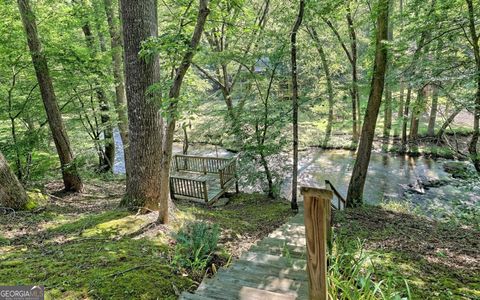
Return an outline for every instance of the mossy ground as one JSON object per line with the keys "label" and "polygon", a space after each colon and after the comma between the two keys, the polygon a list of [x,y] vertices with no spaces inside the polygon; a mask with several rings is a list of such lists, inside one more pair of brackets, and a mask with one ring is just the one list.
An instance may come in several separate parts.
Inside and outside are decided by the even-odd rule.
{"label": "mossy ground", "polygon": [[[48,202],[29,211],[0,216],[0,285],[44,285],[46,289],[46,299],[176,299],[181,291],[195,289],[199,279],[176,268],[172,262],[173,257],[172,236],[186,221],[201,220],[217,223],[223,231],[221,240],[227,252],[238,254],[237,250],[269,232],[282,223],[291,215],[289,205],[279,200],[271,200],[261,195],[249,195],[243,194],[236,196],[224,207],[212,208],[187,202],[177,202],[177,219],[169,226],[155,224],[155,214],[137,216],[116,208],[122,195],[123,187],[121,182],[99,182],[87,185],[84,195],[52,195]],[[57,189],[60,185],[56,183],[50,186],[51,191]]]}
{"label": "mossy ground", "polygon": [[411,291],[412,299],[480,299],[480,231],[468,226],[461,226],[450,223],[442,223],[409,213],[392,211],[377,207],[367,207],[358,209],[352,209],[340,212],[335,215],[335,225],[336,239],[353,241],[357,239],[364,241],[364,247],[374,258],[375,274],[383,279],[393,277],[406,279]]}

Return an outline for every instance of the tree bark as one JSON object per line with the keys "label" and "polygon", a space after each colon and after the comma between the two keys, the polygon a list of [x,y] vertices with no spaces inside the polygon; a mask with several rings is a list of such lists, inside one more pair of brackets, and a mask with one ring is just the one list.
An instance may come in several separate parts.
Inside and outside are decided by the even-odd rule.
{"label": "tree bark", "polygon": [[371,149],[375,132],[376,123],[381,103],[384,86],[387,63],[387,49],[384,43],[388,38],[388,30],[389,0],[380,0],[379,3],[377,21],[376,47],[374,67],[368,104],[363,124],[362,133],[356,159],[348,189],[347,202],[347,207],[357,207],[363,205],[363,192],[369,163],[371,154]]}
{"label": "tree bark", "polygon": [[357,46],[357,39],[353,19],[351,14],[350,1],[347,5],[347,15],[346,15],[349,31],[352,62],[352,111],[354,112],[352,115],[353,122],[356,123],[354,130],[354,143],[357,143],[359,138],[359,133],[361,126],[361,109],[360,96],[358,86],[358,68],[357,59],[358,55]]}
{"label": "tree bark", "polygon": [[424,108],[427,95],[427,87],[425,86],[420,88],[417,92],[417,98],[414,104],[413,105],[411,116],[411,120],[409,136],[409,140],[412,142],[416,141],[418,138],[419,125],[420,117],[421,113],[423,112],[425,108]]}
{"label": "tree bark", "polygon": [[329,64],[328,64],[324,50],[317,33],[313,27],[309,27],[308,30],[312,39],[316,42],[317,47],[324,71],[326,79],[328,100],[328,115],[327,124],[324,141],[322,146],[327,147],[330,139],[332,130],[334,114],[333,108],[334,106],[334,96],[333,87]]}
{"label": "tree bark", "polygon": [[473,0],[466,0],[468,8],[469,22],[469,26],[474,55],[475,59],[476,69],[476,74],[475,78],[477,87],[476,90],[474,108],[474,116],[473,133],[469,145],[468,149],[473,163],[478,173],[480,173],[480,156],[478,153],[477,145],[479,140],[480,134],[480,67],[480,53],[479,40],[480,36],[477,34],[475,24],[475,16],[473,4]]}
{"label": "tree bark", "polygon": [[25,208],[28,198],[26,193],[23,187],[9,166],[8,163],[2,153],[0,151],[0,206],[10,208],[17,210],[20,210]]}
{"label": "tree bark", "polygon": [[168,120],[165,129],[162,151],[162,166],[160,174],[161,182],[161,187],[160,208],[158,221],[163,224],[168,223],[168,218],[169,212],[168,207],[174,205],[171,204],[169,183],[170,179],[170,169],[172,154],[173,139],[175,130],[178,100],[185,75],[190,67],[193,58],[197,50],[204,28],[205,23],[209,12],[208,6],[209,0],[199,0],[199,6],[195,28],[189,45],[189,49],[185,54],[179,66],[176,70],[174,80],[169,92],[169,98],[170,104],[168,110]]}
{"label": "tree bark", "polygon": [[394,137],[398,137],[402,127],[402,119],[404,111],[405,99],[405,85],[402,77],[400,80],[400,87],[398,102],[399,107],[398,105],[397,120],[398,120],[395,126],[394,133]]}
{"label": "tree bark", "polygon": [[407,130],[409,114],[411,100],[412,88],[409,86],[407,90],[407,93],[405,102],[404,106],[404,110],[402,114],[402,129],[401,148],[400,153],[405,153],[407,149],[407,145],[408,139]]}
{"label": "tree bark", "polygon": [[[113,137],[113,128],[110,121],[108,100],[105,92],[98,79],[94,79],[95,89],[101,112],[100,117],[103,130],[103,145],[101,142],[98,149],[100,150],[99,157],[99,171],[104,172],[112,171],[115,158],[115,145]],[[96,57],[97,49],[95,43],[95,38],[92,32],[88,21],[84,21],[82,28],[85,38],[86,44],[90,51],[90,57],[93,61]],[[101,39],[99,38],[100,46],[101,50],[103,48]]]}
{"label": "tree bark", "polygon": [[[385,86],[385,92],[384,115],[383,140],[383,151],[388,151],[390,141],[390,137],[392,126],[392,108],[393,104],[392,93],[392,86],[390,82],[386,79]],[[388,35],[388,41],[391,42],[393,41],[393,21],[389,22]],[[389,70],[391,69],[392,59],[390,54],[387,58],[387,75],[391,74]],[[389,0],[389,10],[390,8],[389,14],[392,15],[394,7],[392,0]]]}
{"label": "tree bark", "polygon": [[430,114],[429,119],[427,134],[429,137],[433,137],[435,134],[435,130],[436,120],[438,109],[438,97],[439,99],[438,92],[438,88],[435,84],[433,85],[432,86],[432,101]]}
{"label": "tree bark", "polygon": [[129,132],[129,161],[133,167],[127,172],[126,185],[126,194],[120,205],[134,210],[139,208],[141,212],[147,212],[151,210],[158,210],[161,196],[161,182],[160,178],[162,157],[162,132],[163,120],[160,114],[158,106],[161,97],[157,91],[149,92],[149,87],[160,81],[160,67],[157,53],[147,57],[139,57],[142,42],[149,38],[158,36],[157,0],[141,0],[135,1],[121,0],[121,12],[123,23],[124,51],[126,80],[126,91],[128,106]]}
{"label": "tree bark", "polygon": [[297,18],[292,30],[291,37],[291,61],[292,91],[292,108],[293,116],[292,120],[293,126],[293,160],[292,179],[292,183],[291,206],[292,210],[298,210],[297,198],[298,154],[298,85],[297,62],[297,34],[300,27],[302,23],[304,14],[305,6],[305,0],[300,0],[298,13]]}
{"label": "tree bark", "polygon": [[126,173],[128,173],[130,169],[128,160],[129,158],[128,119],[127,114],[127,102],[124,79],[122,52],[122,45],[123,43],[120,30],[119,21],[119,17],[115,14],[116,10],[113,5],[112,0],[104,0],[104,4],[107,20],[110,37],[111,52],[112,58],[112,66],[115,85],[115,93],[116,95],[115,108],[118,119],[118,126],[124,150],[124,158],[126,169]]}
{"label": "tree bark", "polygon": [[38,35],[35,16],[30,6],[30,0],[18,0],[18,5],[26,35],[34,68],[39,85],[43,102],[46,112],[48,121],[52,135],[57,151],[61,165],[64,186],[66,191],[80,192],[83,188],[82,182],[78,174],[68,136],[64,126],[54,90],[52,80],[50,76],[46,58],[41,45]]}

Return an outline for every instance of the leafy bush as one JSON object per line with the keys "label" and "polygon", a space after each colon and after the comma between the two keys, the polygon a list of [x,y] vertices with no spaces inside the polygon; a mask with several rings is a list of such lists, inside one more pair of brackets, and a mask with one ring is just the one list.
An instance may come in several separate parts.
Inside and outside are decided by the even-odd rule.
{"label": "leafy bush", "polygon": [[213,254],[216,249],[220,234],[220,230],[218,225],[212,225],[205,222],[197,222],[188,224],[181,230],[180,230],[176,236],[176,241],[174,263],[180,267],[189,269],[195,272],[202,271],[207,267]]}

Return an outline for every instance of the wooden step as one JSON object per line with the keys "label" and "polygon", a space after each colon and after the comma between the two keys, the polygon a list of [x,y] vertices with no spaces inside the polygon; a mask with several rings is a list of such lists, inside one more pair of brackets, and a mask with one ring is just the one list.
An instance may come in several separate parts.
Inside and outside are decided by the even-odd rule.
{"label": "wooden step", "polygon": [[267,254],[267,253],[250,251],[245,253],[240,257],[239,261],[248,261],[257,264],[274,265],[279,267],[283,267],[301,270],[304,270],[306,267],[306,260],[302,259],[298,259]]}
{"label": "wooden step", "polygon": [[250,248],[250,251],[267,253],[267,254],[293,258],[298,259],[306,259],[306,248],[304,247],[290,245],[282,241],[283,243],[276,245],[265,243],[254,245]]}
{"label": "wooden step", "polygon": [[249,287],[283,294],[290,294],[298,296],[301,299],[306,298],[308,291],[308,286],[307,282],[274,276],[255,273],[248,274],[242,273],[244,274],[234,274],[227,276],[218,277],[218,279],[215,283],[215,285],[224,286],[228,284],[233,284],[237,286]]}
{"label": "wooden step", "polygon": [[212,300],[212,298],[207,297],[196,294],[192,294],[187,292],[183,292],[179,298],[179,300]]}
{"label": "wooden step", "polygon": [[284,267],[280,267],[275,265],[261,264],[256,264],[252,262],[244,261],[239,261],[231,267],[230,272],[241,272],[237,274],[239,275],[247,273],[257,273],[265,275],[276,276],[280,278],[287,278],[295,280],[308,280],[306,270],[296,270],[292,268]]}
{"label": "wooden step", "polygon": [[[200,295],[204,297],[221,300],[232,299],[249,299],[247,298],[242,298],[242,293],[245,288],[250,288],[254,289],[258,291],[264,291],[274,293],[277,295],[287,295],[291,298],[286,299],[297,299],[298,295],[297,291],[293,290],[281,290],[271,291],[256,285],[254,283],[241,280],[236,280],[230,277],[230,280],[226,279],[220,279],[220,276],[218,279],[211,282],[196,290],[196,294]],[[302,294],[306,294],[303,291]]]}
{"label": "wooden step", "polygon": [[292,295],[286,294],[281,294],[273,292],[247,287],[243,287],[241,291],[240,292],[240,299],[243,300],[293,300],[297,299],[297,297]]}

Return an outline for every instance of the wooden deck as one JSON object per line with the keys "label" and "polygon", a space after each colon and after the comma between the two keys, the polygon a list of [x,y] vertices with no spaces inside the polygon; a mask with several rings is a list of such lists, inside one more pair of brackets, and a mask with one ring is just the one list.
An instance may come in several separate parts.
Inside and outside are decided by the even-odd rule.
{"label": "wooden deck", "polygon": [[238,184],[236,170],[236,158],[223,158],[181,155],[175,155],[173,160],[172,173],[170,179],[170,189],[172,198],[183,198],[210,204],[216,201],[232,187],[235,186],[238,193]]}

